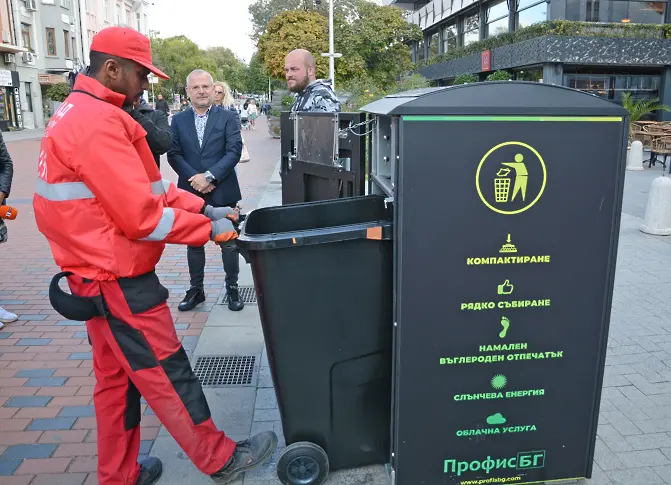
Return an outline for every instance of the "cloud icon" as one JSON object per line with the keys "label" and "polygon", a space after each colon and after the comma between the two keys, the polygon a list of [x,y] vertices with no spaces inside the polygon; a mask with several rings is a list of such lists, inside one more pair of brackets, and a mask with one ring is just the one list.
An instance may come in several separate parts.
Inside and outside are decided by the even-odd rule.
{"label": "cloud icon", "polygon": [[493,415],[488,417],[487,418],[487,423],[491,425],[500,425],[505,424],[507,420],[503,416],[501,413],[497,413]]}

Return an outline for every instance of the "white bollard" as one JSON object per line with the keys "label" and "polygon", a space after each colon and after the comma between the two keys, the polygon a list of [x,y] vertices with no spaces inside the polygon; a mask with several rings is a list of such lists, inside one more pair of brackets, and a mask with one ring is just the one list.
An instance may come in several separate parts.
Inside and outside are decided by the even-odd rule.
{"label": "white bollard", "polygon": [[643,224],[640,227],[640,231],[648,234],[657,235],[671,235],[671,178],[663,176],[659,176],[653,180],[650,190]]}
{"label": "white bollard", "polygon": [[628,152],[626,164],[626,170],[633,171],[639,171],[644,170],[643,163],[643,147],[640,141],[636,140],[631,143],[631,146]]}

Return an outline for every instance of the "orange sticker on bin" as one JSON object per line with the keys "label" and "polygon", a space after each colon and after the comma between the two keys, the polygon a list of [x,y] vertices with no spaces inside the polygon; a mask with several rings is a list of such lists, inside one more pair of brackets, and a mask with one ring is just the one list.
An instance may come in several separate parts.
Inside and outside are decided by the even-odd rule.
{"label": "orange sticker on bin", "polygon": [[367,239],[380,240],[382,239],[382,227],[380,226],[375,226],[377,227],[368,228],[367,231],[366,237]]}

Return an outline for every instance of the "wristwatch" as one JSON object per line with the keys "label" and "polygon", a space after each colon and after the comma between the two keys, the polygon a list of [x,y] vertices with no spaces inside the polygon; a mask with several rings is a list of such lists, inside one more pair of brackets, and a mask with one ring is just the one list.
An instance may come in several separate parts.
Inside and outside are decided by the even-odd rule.
{"label": "wristwatch", "polygon": [[215,177],[214,176],[210,171],[206,171],[204,174],[205,178],[208,183],[211,183],[215,181]]}

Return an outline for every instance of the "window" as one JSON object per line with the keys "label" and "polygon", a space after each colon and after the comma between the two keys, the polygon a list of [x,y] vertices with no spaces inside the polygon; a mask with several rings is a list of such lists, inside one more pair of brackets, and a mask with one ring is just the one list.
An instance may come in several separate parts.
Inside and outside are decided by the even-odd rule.
{"label": "window", "polygon": [[518,29],[524,28],[537,23],[547,21],[547,4],[545,0],[537,1],[539,0],[517,0],[517,11],[515,21],[515,28]]}
{"label": "window", "polygon": [[130,26],[128,27],[132,26],[132,16],[131,12],[129,8],[127,8],[125,12],[127,12],[126,13],[124,21],[125,25]]}
{"label": "window", "polygon": [[[650,99],[658,98],[661,81],[661,75],[642,74],[605,74],[564,74],[564,85],[575,89],[579,89],[602,98],[617,103],[621,103],[621,97],[624,92],[631,92],[633,100]],[[655,112],[643,118],[646,119],[654,119]]]}
{"label": "window", "polygon": [[421,61],[425,59],[425,45],[424,40],[420,40],[417,44],[416,51],[416,60],[417,62]]}
{"label": "window", "polygon": [[430,58],[438,55],[440,46],[440,35],[438,31],[434,31],[436,32],[431,33],[429,37],[429,50],[428,57]]}
{"label": "window", "polygon": [[107,21],[109,20],[108,4],[108,0],[103,0],[103,10],[104,20]]}
{"label": "window", "polygon": [[46,38],[47,56],[57,56],[56,42],[55,33],[55,28],[46,28]]}
{"label": "window", "polygon": [[121,11],[121,7],[120,3],[116,3],[115,10],[115,19],[116,25],[120,25],[121,23],[121,17],[120,19]]}
{"label": "window", "polygon": [[475,13],[463,18],[463,38],[462,45],[466,46],[472,43],[479,41],[479,14]]}
{"label": "window", "polygon": [[443,32],[443,52],[447,52],[452,49],[456,48],[458,44],[457,40],[458,34],[456,23],[452,22],[444,27]]}
{"label": "window", "polygon": [[487,6],[487,28],[486,32],[488,37],[494,37],[502,33],[505,33],[509,31],[509,12],[507,0],[499,0],[493,2]]}
{"label": "window", "polygon": [[23,48],[24,46],[32,52],[33,51],[31,39],[30,26],[29,24],[21,23],[21,32],[23,44]]}
{"label": "window", "polygon": [[144,14],[144,21],[145,33],[148,29],[148,21],[147,14]]}
{"label": "window", "polygon": [[667,2],[659,1],[644,2],[632,0],[567,0],[567,10],[566,14],[567,20],[594,22],[633,23],[663,24]]}
{"label": "window", "polygon": [[63,32],[64,36],[65,56],[68,60],[71,56],[70,47],[70,40],[69,31],[65,30]]}
{"label": "window", "polygon": [[29,113],[33,111],[33,103],[32,98],[31,83],[29,82],[25,82],[24,85],[25,85],[26,103],[26,109]]}
{"label": "window", "polygon": [[72,47],[71,54],[74,59],[78,58],[77,51],[76,37],[71,37],[71,41]]}

